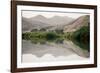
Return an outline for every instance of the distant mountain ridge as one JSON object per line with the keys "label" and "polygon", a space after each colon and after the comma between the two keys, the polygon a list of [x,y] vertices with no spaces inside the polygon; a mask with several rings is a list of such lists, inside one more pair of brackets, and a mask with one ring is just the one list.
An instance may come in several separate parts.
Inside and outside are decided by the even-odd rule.
{"label": "distant mountain ridge", "polygon": [[70,22],[74,20],[73,18],[65,16],[55,16],[48,18],[41,15],[36,15],[38,16],[32,17],[29,19],[32,20],[43,22],[48,24],[53,25],[65,24]]}
{"label": "distant mountain ridge", "polygon": [[57,29],[57,28],[65,25],[66,23],[66,25],[75,20],[75,19],[65,16],[64,17],[62,16],[56,16],[49,18],[47,18],[41,15],[37,15],[37,16],[29,18],[22,17],[22,28],[23,32],[27,31],[25,32],[30,31],[33,29],[38,29],[50,27],[52,28],[53,26],[53,29]]}
{"label": "distant mountain ridge", "polygon": [[38,29],[43,28],[49,26],[47,24],[39,21],[32,21],[26,18],[22,18],[22,28],[23,32],[26,31],[31,31],[33,29]]}
{"label": "distant mountain ridge", "polygon": [[61,16],[56,16],[49,18],[47,18],[41,15],[36,16],[31,18],[28,18],[22,17],[22,31],[25,32],[29,32],[34,29],[38,29],[39,30],[43,28],[43,29],[50,30],[57,30],[55,29],[59,30],[63,30],[65,32],[72,32],[77,30],[83,26],[87,26],[89,23],[89,19],[90,21],[89,15],[80,16],[79,18],[75,19],[69,18],[71,17],[63,16],[65,17]]}

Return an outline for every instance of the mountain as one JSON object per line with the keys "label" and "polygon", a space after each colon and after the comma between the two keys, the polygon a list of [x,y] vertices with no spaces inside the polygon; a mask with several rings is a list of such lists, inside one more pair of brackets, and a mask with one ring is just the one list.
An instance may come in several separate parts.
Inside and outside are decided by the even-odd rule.
{"label": "mountain", "polygon": [[41,15],[37,15],[37,16],[29,18],[22,17],[22,28],[23,32],[28,32],[34,29],[39,29],[40,30],[42,28],[52,30],[59,29],[63,29],[65,25],[69,24],[69,23],[74,21],[75,19],[65,16],[56,16],[49,18],[47,18]]}
{"label": "mountain", "polygon": [[33,29],[40,29],[46,27],[50,26],[49,25],[45,23],[38,21],[27,19],[29,18],[22,17],[22,28],[23,32],[26,32],[27,30],[27,32],[32,30]]}
{"label": "mountain", "polygon": [[22,17],[22,30],[23,32],[28,31],[31,29],[32,25],[27,18]]}
{"label": "mountain", "polygon": [[40,21],[48,19],[47,18],[41,15],[36,15],[38,16],[32,17],[31,16],[30,20],[39,20]]}
{"label": "mountain", "polygon": [[56,30],[56,29],[60,30],[64,30],[64,32],[72,32],[77,30],[83,26],[87,26],[89,23],[89,16],[88,15],[82,16],[78,17],[80,18],[75,19],[69,18],[71,17],[63,16],[65,17],[59,16],[55,16],[51,18],[47,18],[41,15],[36,16],[31,18],[28,18],[22,17],[22,28],[23,32],[27,32],[33,30],[34,29],[38,29],[39,31],[42,27],[43,28],[47,30]]}
{"label": "mountain", "polygon": [[53,24],[54,25],[60,25],[67,24],[73,21],[75,19],[65,16],[55,16],[53,17],[48,20],[48,22]]}
{"label": "mountain", "polygon": [[79,29],[83,26],[88,26],[89,25],[89,21],[90,21],[89,15],[84,15],[86,16],[81,16],[73,22],[69,24],[64,27],[64,32],[71,32],[75,31]]}
{"label": "mountain", "polygon": [[65,24],[67,24],[73,21],[75,19],[65,16],[54,16],[50,18],[47,18],[41,15],[36,15],[38,16],[32,17],[29,19],[33,21],[35,21],[33,20],[43,22],[52,26],[60,25]]}

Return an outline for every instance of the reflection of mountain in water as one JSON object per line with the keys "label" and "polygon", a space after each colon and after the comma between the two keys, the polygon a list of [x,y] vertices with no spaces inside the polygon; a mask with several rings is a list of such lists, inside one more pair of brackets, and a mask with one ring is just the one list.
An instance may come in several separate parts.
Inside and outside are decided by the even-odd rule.
{"label": "reflection of mountain in water", "polygon": [[68,56],[74,54],[76,54],[82,57],[89,57],[89,53],[88,52],[84,50],[79,48],[79,47],[75,45],[70,41],[63,41],[63,44],[57,43],[50,42],[52,43],[48,42],[44,42],[46,43],[44,44],[39,43],[35,44],[30,41],[23,40],[23,49],[22,50],[23,54],[31,54],[35,55],[39,57],[44,55],[45,54],[52,54],[54,56]]}

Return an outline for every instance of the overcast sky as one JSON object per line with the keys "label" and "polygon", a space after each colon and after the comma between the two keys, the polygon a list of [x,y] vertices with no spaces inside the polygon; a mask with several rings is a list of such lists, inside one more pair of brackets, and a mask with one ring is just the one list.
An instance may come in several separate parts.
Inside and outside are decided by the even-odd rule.
{"label": "overcast sky", "polygon": [[86,13],[81,13],[67,12],[56,12],[52,11],[54,12],[50,11],[52,12],[46,11],[22,11],[22,16],[28,18],[29,18],[39,15],[43,15],[45,17],[50,18],[54,16],[67,16],[73,18],[77,18],[84,15],[89,15]]}

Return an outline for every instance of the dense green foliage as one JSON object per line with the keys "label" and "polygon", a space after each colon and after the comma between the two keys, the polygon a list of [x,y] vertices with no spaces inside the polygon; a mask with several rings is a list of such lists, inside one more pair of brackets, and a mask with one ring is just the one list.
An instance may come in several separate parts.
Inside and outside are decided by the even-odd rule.
{"label": "dense green foliage", "polygon": [[22,34],[22,38],[26,40],[29,40],[35,38],[43,39],[44,38],[49,40],[50,38],[50,40],[61,37],[61,34],[57,34],[56,32],[42,32],[38,31],[40,32],[27,32]]}
{"label": "dense green foliage", "polygon": [[27,40],[31,40],[33,42],[46,42],[44,41],[53,42],[57,42],[59,40],[60,41],[64,39],[64,34],[60,34],[59,32],[59,34],[55,32],[44,32],[40,31],[42,32],[39,31],[37,32],[27,32],[22,34],[22,39]]}
{"label": "dense green foliage", "polygon": [[90,38],[89,27],[90,26],[84,26],[78,30],[74,32],[73,31],[72,37],[72,41],[77,45],[80,47],[89,51],[89,47],[90,41],[89,36]]}

